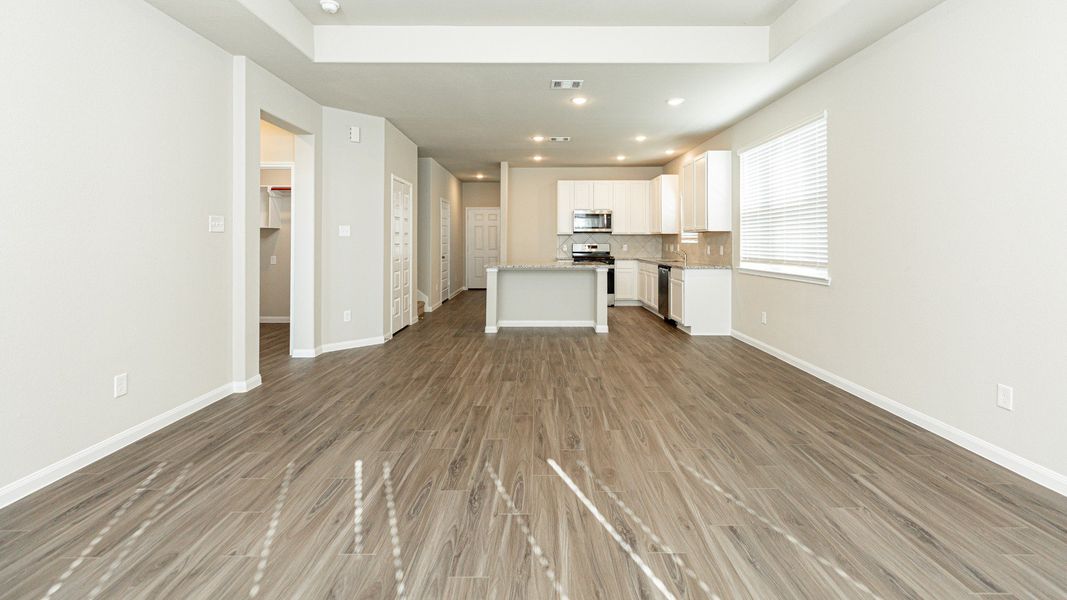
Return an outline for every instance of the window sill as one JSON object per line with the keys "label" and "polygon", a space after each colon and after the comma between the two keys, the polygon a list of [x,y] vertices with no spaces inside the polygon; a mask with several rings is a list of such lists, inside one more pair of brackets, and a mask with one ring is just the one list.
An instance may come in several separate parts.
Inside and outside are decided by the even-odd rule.
{"label": "window sill", "polygon": [[736,271],[746,275],[758,276],[779,279],[825,286],[830,286],[831,281],[829,275],[803,275],[799,274],[752,267],[742,265]]}

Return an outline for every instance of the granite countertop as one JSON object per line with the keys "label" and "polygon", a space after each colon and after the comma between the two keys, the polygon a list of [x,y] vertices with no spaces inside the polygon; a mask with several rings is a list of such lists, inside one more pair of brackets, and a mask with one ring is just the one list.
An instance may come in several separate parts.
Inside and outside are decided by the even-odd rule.
{"label": "granite countertop", "polygon": [[500,265],[489,267],[490,269],[505,270],[595,270],[599,268],[607,268],[606,265],[588,264],[575,263],[570,260],[556,260],[556,261],[536,263],[523,263]]}
{"label": "granite countertop", "polygon": [[685,265],[681,260],[658,258],[639,257],[637,258],[626,258],[628,259],[619,258],[616,260],[635,260],[640,262],[670,266],[674,268],[681,268],[691,270],[702,270],[723,269],[728,270],[733,268],[729,265],[718,265],[696,264],[692,263]]}

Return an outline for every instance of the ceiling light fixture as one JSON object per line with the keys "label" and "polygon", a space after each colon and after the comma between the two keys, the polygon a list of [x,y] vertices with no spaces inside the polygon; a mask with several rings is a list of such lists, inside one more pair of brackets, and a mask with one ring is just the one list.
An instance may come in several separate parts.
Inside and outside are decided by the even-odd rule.
{"label": "ceiling light fixture", "polygon": [[616,158],[617,161],[622,161],[626,160],[626,156],[622,155],[618,155]]}
{"label": "ceiling light fixture", "polygon": [[483,179],[484,179],[485,175],[481,173],[477,173],[475,177],[480,180]]}
{"label": "ceiling light fixture", "polygon": [[678,106],[685,102],[685,98],[675,97],[667,100],[667,104],[673,107]]}
{"label": "ceiling light fixture", "polygon": [[581,106],[587,103],[587,98],[580,96],[579,96],[572,98],[571,101],[574,105]]}
{"label": "ceiling light fixture", "polygon": [[648,136],[643,135],[639,135],[634,138],[637,142],[642,142],[646,141],[647,137]]}
{"label": "ceiling light fixture", "polygon": [[669,155],[673,155],[675,152],[675,150],[673,149],[669,149],[665,151],[665,154]]}
{"label": "ceiling light fixture", "polygon": [[320,5],[323,11],[329,14],[336,14],[340,7],[340,2],[337,0],[320,0]]}
{"label": "ceiling light fixture", "polygon": [[543,157],[540,155],[536,155],[532,157],[533,160],[539,162],[543,160]]}
{"label": "ceiling light fixture", "polygon": [[544,141],[545,137],[541,135],[536,135],[531,138],[531,140],[535,142],[539,143]]}

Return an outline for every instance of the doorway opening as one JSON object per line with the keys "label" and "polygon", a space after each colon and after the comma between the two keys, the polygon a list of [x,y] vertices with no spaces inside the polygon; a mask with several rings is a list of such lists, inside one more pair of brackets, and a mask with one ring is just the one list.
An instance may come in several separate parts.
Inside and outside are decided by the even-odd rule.
{"label": "doorway opening", "polygon": [[451,218],[450,201],[446,198],[440,198],[440,220],[441,230],[440,237],[441,249],[440,286],[441,290],[440,303],[448,302],[451,296],[450,276],[451,246],[450,242],[451,224]]}

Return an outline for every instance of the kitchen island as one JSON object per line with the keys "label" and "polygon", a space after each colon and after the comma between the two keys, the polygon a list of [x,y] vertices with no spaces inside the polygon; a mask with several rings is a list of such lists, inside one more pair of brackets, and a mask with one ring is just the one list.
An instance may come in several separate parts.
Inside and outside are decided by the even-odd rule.
{"label": "kitchen island", "polygon": [[608,269],[606,265],[576,264],[570,261],[556,261],[543,263],[500,265],[487,268],[486,320],[485,333],[494,333],[505,327],[591,327],[598,333],[608,333],[607,313],[608,305],[607,281]]}

